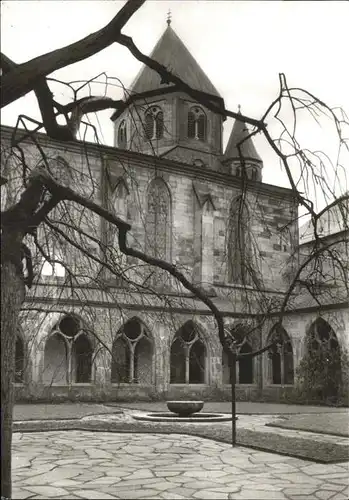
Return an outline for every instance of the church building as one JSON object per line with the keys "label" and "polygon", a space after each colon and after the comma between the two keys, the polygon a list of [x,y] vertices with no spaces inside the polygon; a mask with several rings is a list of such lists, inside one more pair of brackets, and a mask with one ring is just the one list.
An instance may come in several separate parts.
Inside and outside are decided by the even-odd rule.
{"label": "church building", "polygon": [[[173,264],[193,283],[205,292],[222,313],[228,330],[238,323],[254,328],[241,347],[245,353],[260,349],[273,339],[279,311],[295,273],[311,245],[311,236],[304,242],[299,235],[297,200],[292,190],[263,183],[264,163],[249,135],[251,131],[243,121],[235,120],[227,145],[223,150],[224,99],[169,23],[150,56],[165,66],[192,88],[203,92],[222,112],[216,114],[174,85],[162,82],[156,71],[144,66],[134,80],[122,110],[113,113],[114,147],[78,142],[61,143],[37,132],[36,137],[54,168],[59,169],[61,180],[77,190],[84,190],[84,179],[92,179],[94,200],[131,225],[128,245]],[[121,254],[118,250],[116,230],[104,221],[93,223],[88,227],[88,220],[80,224],[83,230],[90,231],[111,250],[102,257],[111,265],[102,270],[78,261],[79,277],[74,281],[63,265],[41,261],[41,270],[35,286],[28,294],[16,343],[16,398],[31,400],[118,400],[195,398],[217,400],[230,398],[229,362],[219,341],[216,323],[209,308],[167,273]],[[320,350],[326,341],[341,354],[348,350],[349,318],[346,291],[332,282],[332,295],[320,307],[314,298],[297,288],[291,296],[283,317],[282,346],[252,358],[248,356],[237,363],[237,398],[245,400],[281,400],[291,395],[297,382],[297,369],[306,351],[308,337],[318,344]],[[25,138],[25,146],[35,164],[37,156],[33,142]],[[9,143],[13,128],[2,126],[2,143]],[[325,237],[336,238],[349,228],[339,227]],[[70,264],[74,259],[74,249],[62,256]],[[91,251],[100,256],[98,245],[91,243]],[[119,276],[110,269],[120,268]]]}

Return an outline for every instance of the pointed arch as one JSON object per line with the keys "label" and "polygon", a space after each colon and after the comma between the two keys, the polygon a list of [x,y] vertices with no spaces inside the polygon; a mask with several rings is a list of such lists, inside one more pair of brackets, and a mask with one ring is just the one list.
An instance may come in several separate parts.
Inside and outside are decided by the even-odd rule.
{"label": "pointed arch", "polygon": [[290,385],[294,384],[294,366],[293,349],[291,340],[285,329],[279,325],[275,325],[271,330],[267,339],[267,344],[268,344],[274,341],[279,341],[273,347],[269,349],[268,356],[268,378],[270,383],[274,385]]}
{"label": "pointed arch", "polygon": [[205,343],[196,324],[190,320],[181,326],[175,335],[171,346],[170,355],[170,384],[202,384],[206,383],[207,375],[207,348]]}
{"label": "pointed arch", "polygon": [[42,376],[43,383],[48,385],[57,384],[64,385],[72,383],[91,383],[93,342],[88,331],[84,329],[84,323],[75,313],[70,314],[59,314],[51,325],[50,331],[45,343],[44,354],[44,368]]}
{"label": "pointed arch", "polygon": [[127,124],[125,119],[123,119],[120,123],[118,129],[118,147],[122,149],[126,149],[127,145]]}
{"label": "pointed arch", "polygon": [[153,340],[149,330],[138,317],[133,317],[126,321],[117,334],[112,347],[113,356],[111,370],[111,383],[117,383],[151,384],[153,379],[153,355],[154,353]]}
{"label": "pointed arch", "polygon": [[308,388],[311,387],[314,394],[322,400],[331,399],[338,397],[339,390],[343,383],[342,372],[342,353],[335,331],[328,322],[319,316],[311,325],[306,335],[306,350],[305,355],[301,362],[301,367],[303,364],[303,375],[307,383]]}
{"label": "pointed arch", "polygon": [[[171,198],[169,188],[162,178],[157,177],[149,184],[147,195],[147,205],[145,231],[146,243],[146,252],[154,257],[168,261],[172,260],[171,259],[172,225],[171,214]],[[163,285],[168,275],[165,272],[158,269],[152,269],[151,281],[153,285]]]}
{"label": "pointed arch", "polygon": [[333,329],[328,322],[321,317],[318,317],[311,325],[308,331],[308,339],[311,340],[311,344],[314,349],[318,349],[322,347],[326,347],[329,349],[338,349],[339,345],[337,337]]}
{"label": "pointed arch", "polygon": [[[113,206],[114,212],[117,216],[126,220],[128,219],[128,198],[130,194],[130,190],[124,177],[119,177],[116,182],[112,197],[113,202]],[[115,226],[113,226],[113,230],[115,230]]]}
{"label": "pointed arch", "polygon": [[251,274],[252,270],[252,255],[249,216],[249,211],[246,202],[241,195],[232,201],[229,212],[227,234],[227,261],[228,281],[235,284],[250,285],[252,284]]}

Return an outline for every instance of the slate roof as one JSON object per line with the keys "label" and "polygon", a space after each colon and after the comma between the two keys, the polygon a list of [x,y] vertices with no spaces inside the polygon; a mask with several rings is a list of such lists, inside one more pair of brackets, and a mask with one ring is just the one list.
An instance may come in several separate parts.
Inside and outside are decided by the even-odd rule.
{"label": "slate roof", "polygon": [[[323,237],[335,234],[348,229],[349,211],[349,201],[346,199],[339,202],[324,213],[319,219],[317,225],[317,230],[320,237]],[[314,232],[314,228],[311,219],[299,227],[299,235],[300,245],[315,240]],[[348,191],[343,196],[348,196]]]}
{"label": "slate roof", "polygon": [[[221,97],[219,93],[192,55],[170,25],[169,25],[157,43],[150,56],[158,62],[162,64],[169,70],[193,88],[215,96]],[[152,90],[163,89],[174,84],[161,84],[160,76],[156,72],[144,65],[141,69],[131,86],[131,93],[140,93]]]}
{"label": "slate roof", "polygon": [[[238,150],[236,146],[242,139],[250,134],[250,132],[245,122],[237,120],[235,120],[227,146],[224,155],[223,161],[225,160],[239,158],[239,154]],[[248,138],[242,145],[242,153],[244,158],[249,159],[255,160],[261,162],[262,160],[255,147],[252,138]]]}

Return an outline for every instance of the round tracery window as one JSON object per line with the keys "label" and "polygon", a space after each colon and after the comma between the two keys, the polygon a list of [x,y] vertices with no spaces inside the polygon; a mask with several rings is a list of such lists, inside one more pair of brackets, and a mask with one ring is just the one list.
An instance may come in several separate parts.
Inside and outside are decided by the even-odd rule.
{"label": "round tracery window", "polygon": [[80,324],[78,320],[70,316],[66,316],[61,320],[59,324],[59,328],[62,333],[68,337],[74,337],[78,332],[80,328]]}

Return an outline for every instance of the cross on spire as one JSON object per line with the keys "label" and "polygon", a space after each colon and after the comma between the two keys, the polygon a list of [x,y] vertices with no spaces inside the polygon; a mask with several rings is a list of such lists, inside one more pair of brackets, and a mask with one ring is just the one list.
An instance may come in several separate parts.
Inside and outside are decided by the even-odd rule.
{"label": "cross on spire", "polygon": [[168,26],[170,26],[172,18],[171,20],[171,12],[170,8],[167,14],[167,18],[166,23],[167,21]]}

